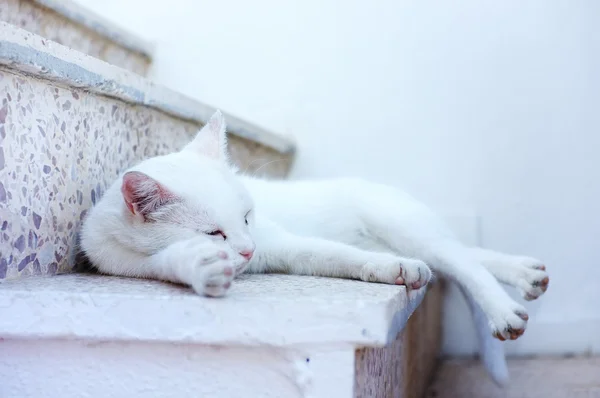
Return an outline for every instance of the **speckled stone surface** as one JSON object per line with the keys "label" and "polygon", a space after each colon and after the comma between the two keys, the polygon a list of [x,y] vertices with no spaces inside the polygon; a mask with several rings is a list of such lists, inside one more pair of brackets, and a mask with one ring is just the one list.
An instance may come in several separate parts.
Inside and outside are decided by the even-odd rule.
{"label": "speckled stone surface", "polygon": [[[50,274],[71,269],[74,237],[88,208],[100,198],[105,189],[121,171],[144,158],[170,152],[181,148],[202,125],[182,120],[148,107],[131,105],[119,100],[93,94],[78,88],[65,88],[50,82],[0,69],[0,279],[36,274]],[[232,135],[229,140],[233,159],[242,171],[282,178],[287,172],[291,161],[272,149]]]}
{"label": "speckled stone surface", "polygon": [[0,20],[17,26],[51,40],[141,75],[146,75],[151,62],[150,58],[146,54],[135,52],[83,25],[31,0],[0,0]]}
{"label": "speckled stone surface", "polygon": [[[192,351],[213,348],[220,353],[209,365],[228,377],[235,362],[252,365],[237,349],[253,349],[263,359],[259,362],[286,374],[286,382],[295,387],[291,394],[251,394],[247,396],[284,397],[300,396],[330,397],[393,398],[420,397],[429,379],[439,345],[439,284],[427,292],[417,291],[407,294],[405,287],[331,278],[273,274],[269,275],[242,275],[236,279],[227,295],[220,299],[201,297],[187,287],[151,280],[80,274],[65,274],[54,276],[39,276],[6,281],[0,284],[0,307],[3,311],[0,321],[0,335],[9,346],[19,340],[45,348],[49,342],[108,342],[126,347],[140,344],[145,352],[155,352],[160,345],[171,354],[184,344]],[[324,377],[331,387],[326,394],[310,394],[305,389],[324,385]],[[218,381],[208,380],[208,390],[220,391]],[[404,313],[419,305],[417,310],[408,321]],[[106,358],[95,354],[97,363],[106,363]],[[81,373],[82,377],[97,383],[95,377]],[[22,368],[31,369],[31,364],[17,362]],[[233,363],[229,348],[237,352]],[[273,354],[284,360],[273,363]],[[241,382],[248,381],[247,376],[239,374]],[[284,369],[291,364],[290,374]]]}
{"label": "speckled stone surface", "polygon": [[385,347],[370,347],[361,349],[356,351],[355,398],[419,398],[423,397],[433,376],[440,347],[442,329],[441,324],[441,314],[444,286],[444,281],[440,280],[429,289],[420,305],[408,320],[404,328],[397,336],[395,340]]}
{"label": "speckled stone surface", "polygon": [[[61,86],[81,88],[96,95],[107,96],[124,102],[153,108],[180,119],[198,123],[205,123],[216,110],[216,108],[155,83],[139,75],[52,41],[0,20],[0,64],[11,70],[54,82]],[[227,122],[228,132],[238,137],[263,145],[291,158],[296,150],[293,138],[270,131],[248,122],[222,110]],[[42,0],[46,3],[56,0]]]}
{"label": "speckled stone surface", "polygon": [[[423,299],[424,291],[413,292],[408,296],[404,287],[343,279],[275,274],[261,275],[242,275],[236,279],[225,297],[221,299],[203,297],[196,294],[189,288],[160,281],[84,274],[63,274],[54,276],[34,276],[6,281],[0,284],[0,308],[4,309],[0,322],[0,336],[5,338],[102,340],[107,341],[162,341],[201,344],[260,346],[337,345],[344,348],[384,346],[391,332],[396,336],[406,323],[405,309],[415,307]],[[398,313],[401,317],[398,322],[390,322]]]}

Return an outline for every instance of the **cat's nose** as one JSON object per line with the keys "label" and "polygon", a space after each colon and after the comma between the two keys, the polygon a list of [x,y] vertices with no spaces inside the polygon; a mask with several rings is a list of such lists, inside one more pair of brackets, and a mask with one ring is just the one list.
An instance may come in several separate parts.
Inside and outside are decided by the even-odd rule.
{"label": "cat's nose", "polygon": [[242,256],[247,260],[249,261],[252,257],[254,252],[254,250],[243,250],[245,251],[241,251],[240,254]]}

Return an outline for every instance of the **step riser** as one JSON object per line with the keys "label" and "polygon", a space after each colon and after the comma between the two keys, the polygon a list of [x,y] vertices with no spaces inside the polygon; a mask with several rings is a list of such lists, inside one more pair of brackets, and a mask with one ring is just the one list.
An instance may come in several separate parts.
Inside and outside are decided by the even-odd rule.
{"label": "step riser", "polygon": [[[84,10],[79,10],[69,2],[62,5],[66,14],[70,6],[74,7],[72,14],[80,17],[80,22],[42,5],[38,2],[30,0],[0,0],[0,20],[20,27],[28,31],[92,56],[141,75],[146,75],[151,63],[149,55],[129,47],[126,47],[109,36],[101,34],[82,24],[90,21],[84,18]],[[107,27],[105,31],[110,32],[111,27]]]}
{"label": "step riser", "polygon": [[[262,348],[256,348],[130,343],[95,343],[71,341],[27,341],[8,340],[0,344],[0,351],[7,360],[0,361],[0,373],[13,375],[4,379],[0,391],[3,397],[38,398],[78,398],[84,396],[122,398],[150,396],[157,397],[210,397],[229,398],[250,397],[254,398],[303,397],[323,398],[352,396],[352,378],[353,354],[351,346],[336,350],[304,347],[293,350]],[[333,363],[338,366],[328,368]]]}
{"label": "step riser", "polygon": [[409,319],[401,333],[388,346],[377,348],[366,348],[356,351],[356,367],[354,396],[362,398],[381,397],[420,398],[424,396],[434,372],[439,352],[442,332],[441,314],[445,285],[445,281],[441,280],[430,288],[419,306]]}

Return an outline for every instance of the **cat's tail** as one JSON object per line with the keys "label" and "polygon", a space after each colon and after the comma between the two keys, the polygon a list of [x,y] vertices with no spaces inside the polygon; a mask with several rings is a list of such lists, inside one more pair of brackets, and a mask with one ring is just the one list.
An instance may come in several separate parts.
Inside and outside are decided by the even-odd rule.
{"label": "cat's tail", "polygon": [[472,316],[475,326],[479,344],[479,349],[480,357],[488,373],[497,385],[501,386],[505,386],[509,380],[509,376],[508,371],[504,348],[501,342],[493,337],[490,330],[487,318],[481,307],[475,301],[471,295],[463,288],[459,284],[459,288],[466,299],[471,311]]}

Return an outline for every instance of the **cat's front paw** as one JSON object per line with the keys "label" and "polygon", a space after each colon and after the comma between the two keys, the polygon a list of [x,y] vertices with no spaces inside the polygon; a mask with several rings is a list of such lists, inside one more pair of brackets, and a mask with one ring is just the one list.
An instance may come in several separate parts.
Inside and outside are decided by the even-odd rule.
{"label": "cat's front paw", "polygon": [[513,302],[513,304],[504,308],[495,310],[490,314],[488,314],[493,336],[502,341],[509,340],[515,340],[521,336],[525,331],[529,317],[525,309],[521,306]]}
{"label": "cat's front paw", "polygon": [[204,239],[195,239],[184,243],[185,247],[180,248],[185,256],[183,260],[188,264],[182,264],[183,267],[191,270],[191,274],[188,279],[191,286],[199,295],[203,295],[211,297],[220,297],[224,296],[230,287],[235,276],[236,265],[235,256],[225,247],[220,247],[211,242]]}
{"label": "cat's front paw", "polygon": [[235,271],[229,260],[225,259],[221,259],[210,265],[206,265],[201,269],[200,274],[193,283],[192,286],[197,293],[211,297],[221,297],[225,295],[230,287],[235,276]]}
{"label": "cat's front paw", "polygon": [[523,298],[529,301],[537,299],[546,292],[549,284],[549,276],[543,263],[537,259],[526,257],[519,257],[511,266],[511,268],[514,273],[515,283],[521,292]]}
{"label": "cat's front paw", "polygon": [[391,255],[382,254],[364,265],[362,272],[361,279],[367,281],[400,285],[404,285],[409,289],[419,289],[426,285],[430,280],[432,275],[430,268],[422,261],[414,259],[403,258]]}

